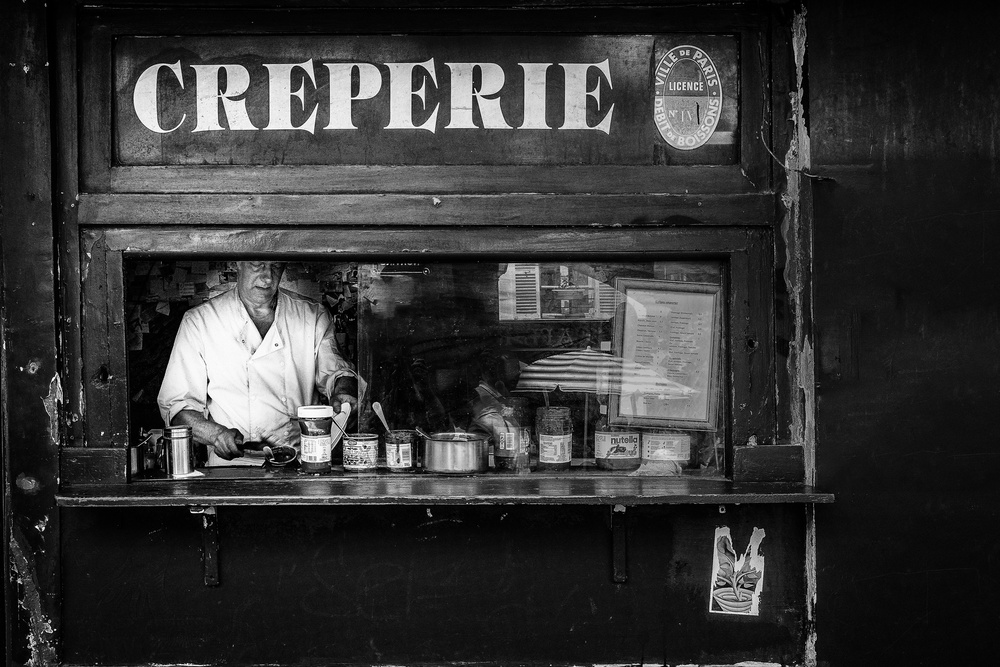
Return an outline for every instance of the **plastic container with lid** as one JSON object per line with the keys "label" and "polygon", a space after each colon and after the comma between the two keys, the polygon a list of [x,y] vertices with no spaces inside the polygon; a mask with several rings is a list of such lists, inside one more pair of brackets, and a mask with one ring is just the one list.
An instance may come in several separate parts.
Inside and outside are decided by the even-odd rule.
{"label": "plastic container with lid", "polygon": [[494,430],[493,436],[495,441],[494,460],[494,465],[497,471],[527,471],[529,467],[529,450],[531,435],[531,428],[522,421],[525,417],[512,405],[507,405],[501,410],[502,422],[502,427]]}
{"label": "plastic container with lid", "polygon": [[298,407],[297,415],[301,436],[301,470],[310,473],[322,473],[331,471],[331,446],[332,442],[331,431],[333,420],[333,407],[328,405],[310,405]]}
{"label": "plastic container with lid", "polygon": [[536,431],[539,449],[538,470],[567,470],[571,467],[572,453],[573,426],[569,407],[539,407],[536,412]]}

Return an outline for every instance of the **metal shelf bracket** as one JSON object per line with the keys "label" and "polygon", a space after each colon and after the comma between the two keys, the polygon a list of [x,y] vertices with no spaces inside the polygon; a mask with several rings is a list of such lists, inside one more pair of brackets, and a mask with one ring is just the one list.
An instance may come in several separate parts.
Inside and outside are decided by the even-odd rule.
{"label": "metal shelf bracket", "polygon": [[626,515],[626,506],[621,504],[611,506],[612,557],[612,578],[615,583],[626,583],[628,579],[627,544]]}
{"label": "metal shelf bracket", "polygon": [[200,515],[202,519],[202,560],[204,576],[204,582],[206,586],[218,586],[220,582],[219,569],[219,541],[217,521],[217,508],[213,506],[189,506],[189,511],[194,515]]}

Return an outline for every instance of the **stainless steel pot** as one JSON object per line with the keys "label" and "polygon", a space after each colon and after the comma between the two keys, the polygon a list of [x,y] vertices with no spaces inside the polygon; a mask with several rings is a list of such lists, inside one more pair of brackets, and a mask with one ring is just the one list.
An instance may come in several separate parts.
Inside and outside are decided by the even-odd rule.
{"label": "stainless steel pot", "polygon": [[424,469],[430,472],[449,473],[474,473],[487,471],[489,458],[488,436],[461,432],[442,432],[433,434],[425,440]]}

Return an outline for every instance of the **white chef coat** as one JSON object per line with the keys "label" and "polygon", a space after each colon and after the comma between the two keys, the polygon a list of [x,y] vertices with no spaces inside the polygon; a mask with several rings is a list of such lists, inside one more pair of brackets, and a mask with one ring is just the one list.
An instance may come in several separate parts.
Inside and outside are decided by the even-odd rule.
{"label": "white chef coat", "polygon": [[[237,428],[245,439],[259,441],[291,419],[295,419],[298,406],[317,403],[320,393],[328,397],[336,380],[343,375],[356,376],[353,365],[340,355],[336,345],[333,320],[321,304],[282,289],[278,293],[274,322],[262,339],[235,288],[186,312],[177,333],[158,397],[159,411],[167,426],[181,410],[193,410],[228,428]],[[230,463],[218,457],[210,447],[209,465],[241,464],[239,458]],[[359,379],[359,400],[365,384]]]}

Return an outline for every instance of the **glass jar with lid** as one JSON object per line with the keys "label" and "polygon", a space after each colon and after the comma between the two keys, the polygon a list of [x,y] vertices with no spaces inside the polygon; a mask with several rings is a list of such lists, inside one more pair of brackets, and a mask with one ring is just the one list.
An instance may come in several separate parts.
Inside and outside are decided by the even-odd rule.
{"label": "glass jar with lid", "polygon": [[551,407],[539,407],[536,412],[536,431],[539,449],[538,470],[566,470],[570,468],[572,457],[573,426],[569,407],[553,406]]}

